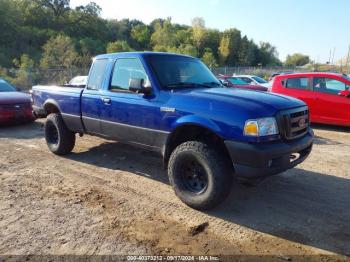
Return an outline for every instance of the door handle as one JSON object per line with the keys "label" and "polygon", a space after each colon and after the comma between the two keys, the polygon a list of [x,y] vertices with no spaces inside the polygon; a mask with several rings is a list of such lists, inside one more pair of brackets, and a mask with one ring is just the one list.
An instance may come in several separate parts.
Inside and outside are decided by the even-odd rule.
{"label": "door handle", "polygon": [[110,105],[111,103],[111,99],[109,98],[102,98],[103,103],[107,105]]}

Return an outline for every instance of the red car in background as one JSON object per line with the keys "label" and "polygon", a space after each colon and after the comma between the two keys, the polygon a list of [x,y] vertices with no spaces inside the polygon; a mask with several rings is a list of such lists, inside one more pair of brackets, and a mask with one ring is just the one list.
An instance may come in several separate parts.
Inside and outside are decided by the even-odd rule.
{"label": "red car in background", "polygon": [[309,106],[311,122],[345,126],[350,126],[350,93],[349,89],[350,85],[350,79],[348,76],[334,73],[312,72],[310,73],[300,73],[275,76],[272,86],[270,90],[272,92],[286,95],[294,97],[304,101]]}
{"label": "red car in background", "polygon": [[5,80],[0,78],[0,125],[12,123],[33,121],[35,119],[32,108],[30,95],[25,93],[19,92]]}
{"label": "red car in background", "polygon": [[249,84],[243,80],[238,77],[232,76],[218,76],[217,78],[227,87],[232,87],[237,88],[248,89],[258,91],[267,91],[268,89],[269,88],[259,85],[255,85]]}

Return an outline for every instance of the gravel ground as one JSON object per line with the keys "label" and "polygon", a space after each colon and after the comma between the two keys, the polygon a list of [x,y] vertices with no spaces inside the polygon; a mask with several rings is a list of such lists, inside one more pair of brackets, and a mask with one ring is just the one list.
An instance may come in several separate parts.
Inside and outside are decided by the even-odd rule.
{"label": "gravel ground", "polygon": [[[308,160],[294,169],[266,180],[256,187],[248,187],[238,184],[234,185],[230,197],[220,206],[211,212],[199,212],[191,209],[180,202],[174,194],[162,166],[162,160],[158,155],[126,145],[89,136],[78,139],[73,153],[65,157],[59,157],[49,153],[43,137],[42,119],[32,124],[0,128],[0,255],[148,255],[152,254],[167,255],[252,255],[286,260],[294,256],[301,259],[314,258],[328,260],[346,260],[350,252],[350,129],[337,129],[321,126],[315,126],[315,146]],[[199,225],[202,230],[196,230]]]}

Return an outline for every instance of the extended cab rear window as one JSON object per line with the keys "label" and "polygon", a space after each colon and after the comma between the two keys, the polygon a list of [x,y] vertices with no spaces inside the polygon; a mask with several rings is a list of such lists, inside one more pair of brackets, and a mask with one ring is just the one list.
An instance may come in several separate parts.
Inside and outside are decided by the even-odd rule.
{"label": "extended cab rear window", "polygon": [[108,59],[97,59],[93,64],[88,81],[87,88],[88,89],[94,90],[98,90],[100,89],[104,78],[105,70],[107,66],[108,62]]}
{"label": "extended cab rear window", "polygon": [[299,89],[306,90],[308,89],[308,81],[309,81],[307,77],[301,77],[299,78],[289,78],[285,79],[282,81],[282,85],[287,88],[295,89]]}

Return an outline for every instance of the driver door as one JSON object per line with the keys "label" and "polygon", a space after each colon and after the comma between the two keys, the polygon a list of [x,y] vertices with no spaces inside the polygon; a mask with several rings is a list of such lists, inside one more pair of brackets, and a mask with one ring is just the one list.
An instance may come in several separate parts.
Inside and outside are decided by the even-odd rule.
{"label": "driver door", "polygon": [[125,142],[131,142],[153,147],[157,148],[164,141],[161,139],[166,137],[166,133],[159,130],[160,122],[162,118],[160,108],[160,104],[157,98],[154,94],[148,95],[136,93],[129,90],[129,83],[131,78],[143,79],[144,81],[148,81],[148,77],[139,58],[118,58],[115,63],[108,89],[103,91],[102,95],[103,107],[101,111],[101,125],[102,133],[107,136]]}

